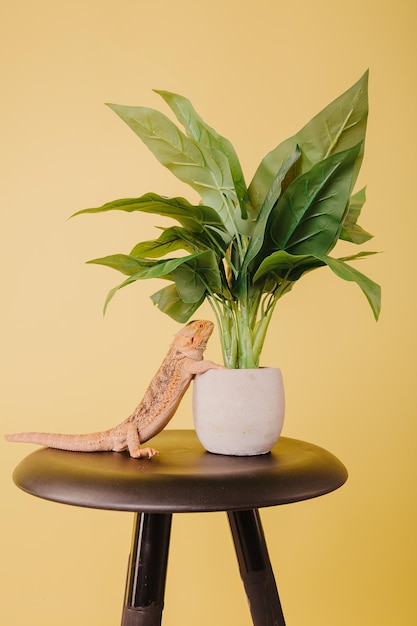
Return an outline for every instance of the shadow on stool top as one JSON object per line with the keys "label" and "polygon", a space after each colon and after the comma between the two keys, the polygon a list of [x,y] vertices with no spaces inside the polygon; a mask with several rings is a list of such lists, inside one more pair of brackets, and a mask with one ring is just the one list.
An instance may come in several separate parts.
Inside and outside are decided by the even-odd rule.
{"label": "shadow on stool top", "polygon": [[203,449],[193,430],[165,430],[149,443],[160,450],[160,455],[150,461],[131,459],[127,453],[107,452],[86,453],[68,452],[46,448],[39,449],[23,459],[14,471],[13,478],[18,487],[35,496],[62,503],[92,508],[126,511],[162,513],[244,510],[289,503],[313,498],[332,491],[343,485],[347,478],[347,470],[335,456],[322,448],[300,440],[281,437],[271,453],[253,457],[236,457],[211,454]]}

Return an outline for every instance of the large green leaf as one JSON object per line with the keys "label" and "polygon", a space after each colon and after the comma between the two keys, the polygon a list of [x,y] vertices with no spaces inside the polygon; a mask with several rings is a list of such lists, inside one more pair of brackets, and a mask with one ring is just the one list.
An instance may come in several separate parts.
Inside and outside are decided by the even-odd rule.
{"label": "large green leaf", "polygon": [[367,241],[373,237],[370,233],[366,231],[357,224],[357,222],[366,199],[365,187],[351,197],[347,213],[344,219],[340,235],[340,239],[357,244],[361,244]]}
{"label": "large green leaf", "polygon": [[191,253],[212,250],[219,259],[224,257],[228,248],[227,244],[218,232],[214,229],[208,228],[201,232],[193,232],[180,227],[163,228],[163,232],[158,239],[150,241],[140,242],[135,246],[129,254],[135,257],[150,258],[159,258],[177,250],[181,249]]}
{"label": "large green leaf", "polygon": [[204,300],[204,295],[199,302],[188,303],[184,302],[179,295],[175,284],[171,284],[163,288],[150,297],[159,310],[166,314],[176,321],[183,324],[187,322],[203,302]]}
{"label": "large green leaf", "polygon": [[176,288],[181,299],[186,303],[195,303],[201,301],[207,291],[214,292],[221,292],[222,288],[219,270],[214,256],[210,251],[189,257],[186,263],[181,264],[175,271],[171,272],[172,279],[175,281]]}
{"label": "large green leaf", "polygon": [[204,144],[199,143],[186,135],[167,117],[158,111],[145,107],[135,107],[113,104],[109,104],[110,108],[133,130],[153,153],[158,160],[182,181],[188,184],[200,194],[203,203],[215,209],[220,216],[227,231],[232,235],[235,231],[233,218],[237,208],[238,204],[234,183],[227,158],[223,153]]}
{"label": "large green leaf", "polygon": [[131,250],[130,255],[134,257],[145,258],[160,258],[181,249],[191,253],[197,250],[193,242],[193,234],[179,227],[171,227],[163,230],[159,238],[155,240],[140,242]]}
{"label": "large green leaf", "polygon": [[379,316],[381,305],[381,289],[379,285],[346,263],[346,261],[356,260],[376,253],[374,252],[364,252],[348,257],[337,259],[324,255],[291,255],[284,251],[279,251],[272,254],[263,261],[254,277],[254,281],[258,281],[268,275],[275,275],[278,283],[283,279],[294,281],[298,280],[304,273],[326,265],[340,278],[348,281],[355,282],[360,288],[366,297],[377,320]]}
{"label": "large green leaf", "polygon": [[256,217],[252,213],[252,208],[249,202],[248,193],[242,169],[236,152],[230,141],[226,138],[218,134],[216,130],[209,126],[200,116],[195,110],[190,100],[180,95],[171,92],[159,90],[155,90],[168,104],[176,116],[178,120],[184,127],[188,135],[196,141],[206,145],[225,154],[228,160],[236,191],[242,211],[242,219],[253,219]]}
{"label": "large green leaf", "polygon": [[175,282],[178,294],[185,303],[195,303],[203,299],[207,290],[221,292],[221,278],[215,254],[210,250],[208,251],[200,252],[176,259],[158,260],[139,259],[128,255],[116,255],[95,259],[89,262],[110,267],[128,275],[130,277],[109,291],[105,304],[105,309],[119,290],[139,280],[159,278]]}
{"label": "large green leaf", "polygon": [[366,297],[372,309],[376,320],[378,319],[381,307],[381,289],[379,285],[346,263],[341,259],[335,259],[325,255],[321,256],[318,255],[317,258],[325,263],[338,277],[348,281],[355,282],[360,288]]}
{"label": "large green leaf", "polygon": [[[254,207],[259,210],[266,196],[279,169],[298,145],[302,151],[301,166],[301,172],[306,172],[316,163],[333,154],[350,148],[365,140],[368,109],[368,98],[367,94],[368,80],[368,72],[366,72],[357,83],[332,102],[314,117],[296,134],[279,145],[265,156],[259,166],[249,187],[249,196]],[[360,167],[361,159],[357,160],[354,176],[355,178]]]}
{"label": "large green leaf", "polygon": [[347,150],[329,157],[315,165],[306,173],[296,178],[288,188],[272,211],[268,225],[268,234],[275,249],[284,250],[296,255],[317,254],[325,254],[333,247],[338,238],[351,191],[353,168],[361,146],[356,146]]}
{"label": "large green leaf", "polygon": [[139,211],[169,217],[176,220],[185,227],[193,231],[199,232],[203,229],[205,225],[212,225],[219,229],[223,228],[220,216],[210,207],[202,205],[195,206],[191,204],[184,198],[167,198],[154,193],[148,193],[138,198],[131,198],[114,200],[96,208],[88,208],[77,212],[74,215],[101,213],[116,210],[131,212]]}
{"label": "large green leaf", "polygon": [[[294,255],[281,250],[271,254],[263,260],[256,273],[253,278],[254,283],[268,275],[275,276],[276,282],[284,279],[292,281],[296,281],[305,273],[314,269],[324,266],[326,262],[317,257],[310,255]],[[358,260],[377,254],[377,252],[363,251],[356,254],[340,258],[339,260],[343,262]]]}
{"label": "large green leaf", "polygon": [[253,279],[255,283],[269,274],[276,276],[276,282],[280,282],[284,278],[288,280],[296,281],[304,273],[311,270],[325,265],[324,261],[319,260],[311,255],[294,255],[282,250],[280,250],[271,254],[263,260],[256,273]]}
{"label": "large green leaf", "polygon": [[99,258],[88,261],[89,264],[95,264],[107,266],[124,274],[135,278],[135,280],[154,278],[168,278],[174,270],[183,263],[195,255],[191,255],[183,258],[163,260],[156,261],[148,259],[132,257],[131,255],[119,254]]}
{"label": "large green leaf", "polygon": [[246,271],[248,267],[260,250],[264,242],[266,232],[266,225],[270,214],[276,204],[281,193],[283,182],[289,173],[300,158],[300,152],[297,146],[293,153],[282,166],[278,172],[260,211],[256,223],[254,230],[249,242],[240,274],[243,280]]}

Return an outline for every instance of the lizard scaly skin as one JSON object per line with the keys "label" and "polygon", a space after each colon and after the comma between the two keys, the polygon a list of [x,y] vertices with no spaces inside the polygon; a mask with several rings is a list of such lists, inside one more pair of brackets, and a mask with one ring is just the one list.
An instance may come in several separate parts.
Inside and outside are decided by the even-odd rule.
{"label": "lizard scaly skin", "polygon": [[87,434],[73,435],[34,432],[13,434],[4,436],[9,441],[33,443],[63,450],[84,452],[103,451],[129,451],[131,457],[137,458],[146,457],[151,458],[159,452],[151,447],[141,448],[141,444],[155,436],[164,428],[174,415],[183,396],[195,375],[205,372],[210,369],[224,367],[203,359],[203,354],[213,330],[213,322],[201,320],[190,322],[177,333],[165,358],[149,385],[142,400],[130,416],[120,424],[105,431]]}

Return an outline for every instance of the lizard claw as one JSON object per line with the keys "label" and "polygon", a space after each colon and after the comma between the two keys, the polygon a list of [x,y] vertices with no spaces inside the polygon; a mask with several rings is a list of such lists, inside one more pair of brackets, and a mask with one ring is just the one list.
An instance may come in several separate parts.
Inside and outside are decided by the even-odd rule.
{"label": "lizard claw", "polygon": [[159,455],[159,451],[155,449],[149,447],[147,448],[146,449],[148,457],[148,459],[152,459],[154,455]]}
{"label": "lizard claw", "polygon": [[151,460],[154,456],[159,454],[159,451],[153,448],[149,447],[145,448],[139,448],[135,450],[130,451],[130,456],[134,458],[142,458],[146,457]]}

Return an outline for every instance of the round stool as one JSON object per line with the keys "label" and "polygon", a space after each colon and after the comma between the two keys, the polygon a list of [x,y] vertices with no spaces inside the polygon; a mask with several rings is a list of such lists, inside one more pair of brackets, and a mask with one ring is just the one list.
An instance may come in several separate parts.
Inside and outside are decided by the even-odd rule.
{"label": "round stool", "polygon": [[28,493],[49,500],[83,507],[136,512],[121,626],[157,626],[161,625],[172,516],[173,513],[225,511],[228,515],[241,575],[255,626],[286,626],[266,544],[258,509],[318,497],[339,488],[347,479],[347,470],[336,457],[322,448],[303,441],[282,437],[269,454],[252,457],[235,457],[211,454],[205,451],[191,430],[165,430],[149,443],[161,453],[150,461],[131,459],[127,453],[105,452],[91,453],[69,452],[43,448],[29,455],[16,467],[13,476],[16,485]]}

